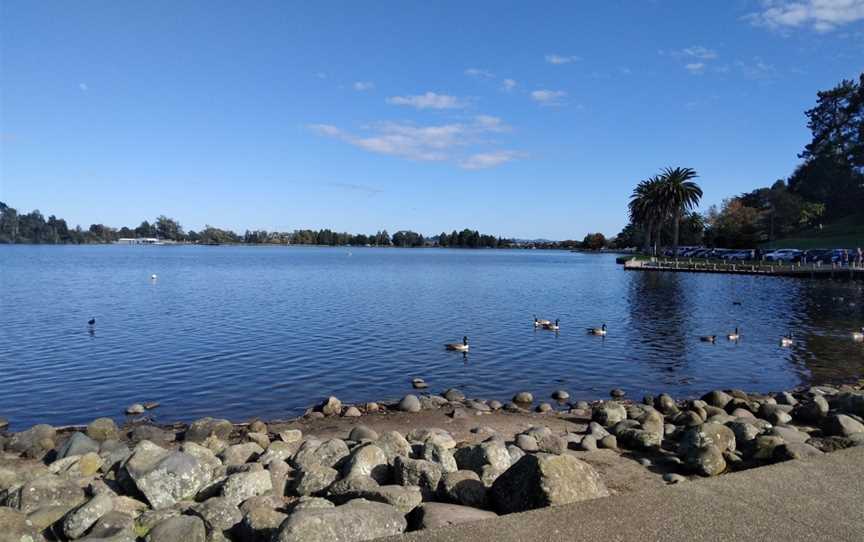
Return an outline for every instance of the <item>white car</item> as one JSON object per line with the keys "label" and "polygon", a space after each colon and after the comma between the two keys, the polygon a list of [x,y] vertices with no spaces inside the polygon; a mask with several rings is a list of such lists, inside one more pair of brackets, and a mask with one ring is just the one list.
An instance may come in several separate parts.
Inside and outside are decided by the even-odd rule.
{"label": "white car", "polygon": [[801,258],[802,251],[795,249],[782,249],[767,253],[764,257],[766,261],[779,261],[792,262]]}

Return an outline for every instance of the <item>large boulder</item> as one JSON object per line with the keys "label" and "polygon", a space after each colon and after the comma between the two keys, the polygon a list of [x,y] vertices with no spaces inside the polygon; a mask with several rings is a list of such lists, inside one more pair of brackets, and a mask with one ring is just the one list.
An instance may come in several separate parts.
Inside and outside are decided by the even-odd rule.
{"label": "large boulder", "polygon": [[682,436],[679,445],[679,450],[680,454],[685,455],[691,450],[699,449],[709,445],[715,446],[722,452],[730,451],[731,452],[736,450],[736,444],[735,433],[727,426],[712,422],[708,422],[696,427],[691,428],[685,431]]}
{"label": "large boulder", "polygon": [[623,405],[614,401],[605,401],[594,406],[592,413],[592,420],[603,426],[608,427],[626,419],[627,417],[627,411]]}
{"label": "large boulder", "polygon": [[55,447],[56,431],[54,427],[44,424],[38,424],[25,431],[13,434],[5,446],[7,450],[16,453],[21,454],[29,458],[41,459],[47,452]]}
{"label": "large boulder", "polygon": [[262,495],[272,490],[272,480],[269,472],[261,470],[261,471],[242,472],[231,475],[225,481],[222,487],[221,494],[227,501],[235,505],[239,504],[250,497]]}
{"label": "large boulder", "polygon": [[704,395],[701,399],[708,405],[719,408],[724,409],[734,397],[720,390],[714,390]]}
{"label": "large boulder", "polygon": [[341,414],[342,405],[341,401],[337,397],[331,396],[326,399],[319,405],[318,410],[326,416],[335,416]]}
{"label": "large boulder", "polygon": [[828,413],[830,408],[827,400],[821,395],[817,395],[811,400],[798,403],[794,408],[792,413],[793,417],[802,422],[807,423],[819,423]]}
{"label": "large boulder", "polygon": [[339,474],[337,470],[324,466],[314,464],[304,468],[299,471],[293,488],[294,492],[301,496],[306,495],[314,495],[325,489],[336,480]]}
{"label": "large boulder", "polygon": [[690,448],[685,456],[685,465],[692,470],[703,476],[715,476],[725,471],[727,466],[724,455],[716,445],[708,444],[698,448]]}
{"label": "large boulder", "polygon": [[444,447],[434,442],[428,441],[422,445],[422,447],[420,455],[422,459],[440,464],[444,472],[454,472],[458,469],[454,454],[452,450]]}
{"label": "large boulder", "polygon": [[395,508],[386,504],[359,499],[355,499],[344,505],[328,509],[314,509],[298,511],[290,515],[280,528],[278,533],[274,538],[274,542],[349,542],[370,540],[399,534],[405,531],[407,523],[403,515]]}
{"label": "large boulder", "polygon": [[52,475],[43,475],[26,482],[15,490],[9,490],[4,505],[24,513],[29,513],[39,508],[50,506],[64,507],[69,510],[85,502],[85,493],[78,485],[67,479]]}
{"label": "large boulder", "polygon": [[99,418],[89,423],[86,429],[87,436],[98,442],[103,442],[107,440],[118,440],[120,435],[116,424],[112,418]]}
{"label": "large boulder", "polygon": [[835,396],[832,400],[837,410],[844,413],[851,414],[864,418],[864,392],[860,391],[855,392],[843,392]]}
{"label": "large boulder", "polygon": [[211,469],[191,455],[181,452],[171,452],[147,441],[142,441],[135,448],[132,454],[121,467],[122,472],[146,498],[154,509],[168,507],[181,500],[191,499],[211,480]]}
{"label": "large boulder", "polygon": [[460,470],[455,472],[445,472],[442,477],[439,487],[439,496],[444,500],[454,503],[477,508],[488,508],[489,504],[488,493],[488,489],[477,474],[473,471],[467,470]]}
{"label": "large boulder", "polygon": [[435,529],[447,526],[489,519],[498,517],[494,512],[459,505],[428,502],[419,506],[411,515],[410,519],[413,529]]}
{"label": "large boulder", "polygon": [[396,431],[387,431],[380,435],[375,443],[385,454],[391,466],[397,456],[409,457],[411,454],[411,445],[402,434]]}
{"label": "large boulder", "polygon": [[569,455],[540,454],[526,455],[495,480],[491,490],[492,499],[496,511],[505,514],[608,496],[609,492],[599,475],[590,465]]}
{"label": "large boulder", "polygon": [[382,449],[373,444],[367,444],[355,448],[348,459],[344,464],[342,468],[343,477],[360,476],[368,476],[372,478],[380,484],[385,484],[391,479],[391,468],[388,462],[387,456]]}
{"label": "large boulder", "polygon": [[114,510],[103,515],[93,526],[87,534],[87,537],[83,539],[89,542],[135,542],[137,538],[134,531],[134,518],[128,514]]}
{"label": "large boulder", "polygon": [[422,407],[419,399],[415,395],[409,394],[404,397],[398,404],[398,409],[404,412],[419,412]]}
{"label": "large boulder", "polygon": [[334,468],[341,460],[349,455],[349,450],[345,442],[340,439],[330,439],[320,443],[313,440],[309,440],[305,441],[293,458],[292,462],[294,466],[301,469],[315,465]]}
{"label": "large boulder", "polygon": [[201,518],[206,528],[208,533],[222,533],[232,530],[241,522],[244,517],[234,502],[227,498],[221,497],[214,497],[195,505],[190,508],[191,513]]}
{"label": "large boulder", "polygon": [[424,495],[431,496],[436,492],[443,473],[443,468],[439,464],[424,460],[417,460],[398,456],[394,462],[394,474],[396,483],[405,486],[419,486]]}
{"label": "large boulder", "polygon": [[499,441],[491,441],[457,449],[454,455],[458,468],[462,470],[471,470],[482,476],[484,469],[489,465],[493,471],[503,472],[510,467],[510,455],[505,444]]}
{"label": "large boulder", "polygon": [[184,439],[191,442],[202,443],[209,437],[214,436],[222,441],[228,441],[234,426],[228,420],[209,417],[205,417],[194,422],[188,427],[185,433]]}
{"label": "large boulder", "polygon": [[257,459],[264,453],[264,449],[258,444],[254,442],[248,442],[229,446],[222,452],[221,457],[223,463],[228,466],[238,466]]}
{"label": "large boulder", "polygon": [[422,502],[422,494],[419,487],[415,486],[385,485],[379,485],[372,479],[367,476],[355,476],[333,483],[327,490],[327,498],[337,504],[343,504],[349,501],[362,498],[371,501],[380,502],[392,505],[404,514],[409,513]]}
{"label": "large boulder", "polygon": [[67,538],[74,539],[79,538],[103,516],[112,510],[113,506],[113,501],[110,495],[106,494],[101,494],[94,497],[89,501],[68,514],[65,518],[62,526],[63,532]]}
{"label": "large boulder", "polygon": [[864,433],[864,424],[845,414],[834,414],[825,418],[822,427],[826,435],[833,436],[849,437],[857,433]]}
{"label": "large boulder", "polygon": [[269,505],[251,500],[243,504],[242,509],[244,515],[241,523],[236,529],[238,534],[237,538],[243,542],[270,542],[288,516]]}
{"label": "large boulder", "polygon": [[60,459],[71,456],[78,456],[90,453],[98,453],[100,450],[100,444],[83,433],[75,432],[67,439],[63,445],[58,448],[57,453],[57,458]]}
{"label": "large boulder", "polygon": [[193,516],[174,516],[163,521],[155,526],[146,536],[146,542],[205,542],[206,538],[206,529],[203,521],[199,517]]}
{"label": "large boulder", "polygon": [[25,514],[12,509],[0,506],[0,528],[2,528],[2,534],[0,534],[0,539],[12,542],[40,542],[44,540],[38,529],[30,522]]}

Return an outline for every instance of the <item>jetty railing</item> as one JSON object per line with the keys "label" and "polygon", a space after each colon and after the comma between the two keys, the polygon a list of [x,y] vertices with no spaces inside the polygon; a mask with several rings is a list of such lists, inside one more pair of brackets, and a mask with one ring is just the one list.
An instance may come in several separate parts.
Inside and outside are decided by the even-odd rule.
{"label": "jetty railing", "polygon": [[740,261],[711,260],[684,258],[665,258],[661,257],[641,258],[632,257],[623,261],[625,270],[640,271],[654,271],[737,274],[798,277],[803,278],[829,278],[864,279],[864,265],[858,262],[850,262],[844,265],[839,263],[827,264],[819,262],[797,263],[777,261]]}

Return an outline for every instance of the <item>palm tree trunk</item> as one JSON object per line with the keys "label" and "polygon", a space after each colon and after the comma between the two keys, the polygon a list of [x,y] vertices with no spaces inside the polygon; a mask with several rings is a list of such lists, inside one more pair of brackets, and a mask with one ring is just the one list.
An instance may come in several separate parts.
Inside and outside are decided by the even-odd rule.
{"label": "palm tree trunk", "polygon": [[660,248],[662,248],[662,233],[663,221],[659,219],[656,226],[656,233],[654,241],[654,248],[653,255],[657,256]]}
{"label": "palm tree trunk", "polygon": [[651,240],[653,225],[653,220],[649,220],[647,227],[645,231],[645,239],[643,251],[645,254],[649,254],[651,247]]}
{"label": "palm tree trunk", "polygon": [[679,229],[681,217],[681,213],[680,209],[676,209],[674,213],[673,234],[673,257],[678,258]]}

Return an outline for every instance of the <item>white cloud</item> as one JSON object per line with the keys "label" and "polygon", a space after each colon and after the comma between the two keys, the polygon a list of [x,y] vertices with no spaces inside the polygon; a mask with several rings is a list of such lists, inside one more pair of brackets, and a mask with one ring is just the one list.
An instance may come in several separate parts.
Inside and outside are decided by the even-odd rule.
{"label": "white cloud", "polygon": [[777,75],[777,70],[774,66],[765,62],[759,57],[754,57],[748,61],[743,61],[739,60],[734,63],[735,67],[743,73],[747,78],[761,80],[771,79]]}
{"label": "white cloud", "polygon": [[475,68],[469,68],[464,71],[465,75],[472,77],[485,78],[494,78],[495,76],[494,74],[486,70]]}
{"label": "white cloud", "polygon": [[89,88],[87,84],[82,82],[78,84],[79,89],[83,92],[87,92],[89,89]]}
{"label": "white cloud", "polygon": [[[501,164],[519,156],[515,151],[492,151],[476,152],[465,158],[460,158],[461,150],[487,144],[485,138],[488,134],[507,132],[512,129],[498,117],[486,115],[478,115],[471,122],[424,126],[406,123],[388,122],[377,123],[367,128],[370,133],[361,135],[349,132],[329,124],[309,124],[308,129],[317,134],[343,141],[361,149],[374,153],[400,157],[418,161],[454,161],[466,169],[479,169]],[[507,152],[506,156],[500,153]]]}
{"label": "white cloud", "polygon": [[405,105],[414,107],[418,109],[456,109],[465,107],[467,104],[458,98],[450,95],[439,94],[432,92],[426,92],[426,94],[409,96],[397,96],[386,98],[387,103],[395,105]]}
{"label": "white cloud", "polygon": [[362,91],[366,91],[371,90],[375,88],[374,82],[366,81],[360,81],[353,83],[354,90],[362,92]]}
{"label": "white cloud", "polygon": [[706,67],[705,63],[701,62],[695,62],[693,63],[689,63],[685,65],[685,69],[689,71],[692,74],[696,75],[704,73]]}
{"label": "white cloud", "polygon": [[498,166],[519,158],[523,154],[516,151],[506,150],[494,151],[474,154],[459,162],[460,167],[464,169],[475,170],[491,168]]}
{"label": "white cloud", "polygon": [[565,56],[554,54],[547,54],[545,57],[546,62],[552,64],[560,65],[561,64],[566,64],[574,62],[581,60],[581,58],[577,56],[573,55],[569,56]]}
{"label": "white cloud", "polygon": [[542,89],[544,90],[535,90],[530,93],[532,99],[541,105],[547,106],[556,105],[561,105],[561,100],[567,96],[567,92],[563,91],[548,90]]}
{"label": "white cloud", "polygon": [[819,32],[828,32],[840,26],[858,21],[864,20],[864,0],[762,0],[762,11],[749,14],[746,18],[754,25],[776,29],[810,27]]}
{"label": "white cloud", "polygon": [[517,82],[515,80],[511,79],[507,78],[509,79],[504,79],[502,82],[502,89],[505,91],[509,92],[513,90],[517,86]]}
{"label": "white cloud", "polygon": [[714,50],[706,48],[703,46],[696,46],[692,47],[686,48],[679,53],[686,56],[692,57],[703,60],[710,60],[715,59],[719,56]]}

